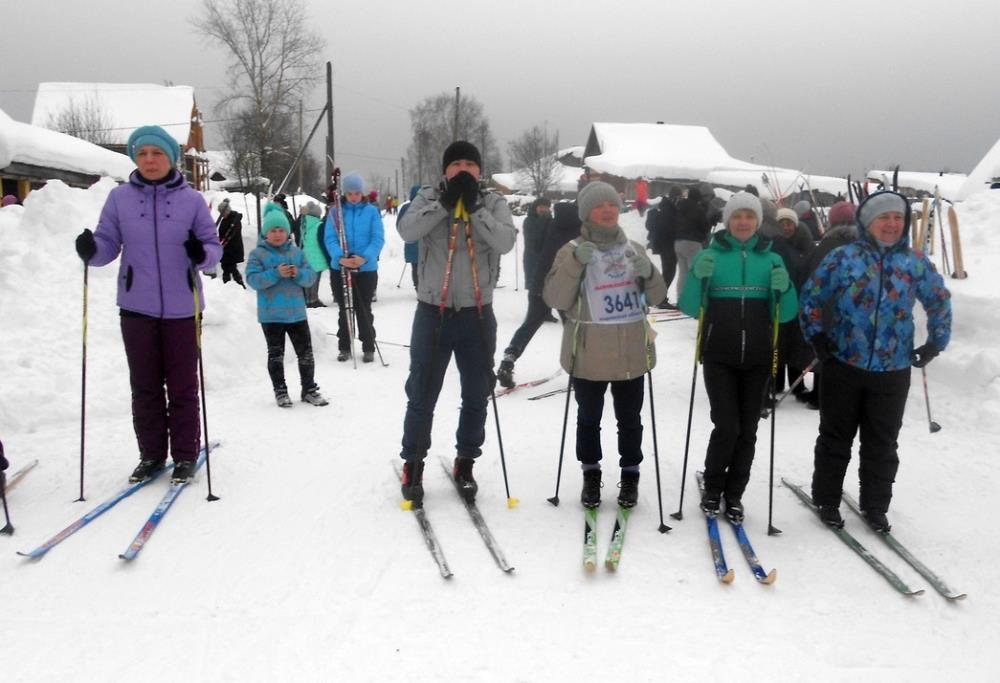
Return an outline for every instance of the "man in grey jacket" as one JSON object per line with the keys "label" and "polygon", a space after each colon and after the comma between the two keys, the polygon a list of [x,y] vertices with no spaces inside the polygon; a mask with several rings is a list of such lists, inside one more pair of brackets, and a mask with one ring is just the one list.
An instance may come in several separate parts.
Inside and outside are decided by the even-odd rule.
{"label": "man in grey jacket", "polygon": [[488,398],[495,383],[493,364],[496,341],[496,321],[491,304],[501,256],[513,248],[516,233],[506,200],[496,193],[479,191],[479,178],[482,164],[479,150],[467,141],[455,141],[443,153],[443,179],[438,188],[423,187],[396,228],[404,241],[419,241],[418,303],[412,327],[410,349],[410,372],[405,386],[408,400],[403,429],[401,457],[403,461],[402,497],[420,507],[423,497],[422,476],[426,454],[430,448],[434,409],[453,353],[459,370],[462,402],[456,437],[456,453],[453,474],[463,496],[472,501],[478,489],[471,470],[484,442]]}

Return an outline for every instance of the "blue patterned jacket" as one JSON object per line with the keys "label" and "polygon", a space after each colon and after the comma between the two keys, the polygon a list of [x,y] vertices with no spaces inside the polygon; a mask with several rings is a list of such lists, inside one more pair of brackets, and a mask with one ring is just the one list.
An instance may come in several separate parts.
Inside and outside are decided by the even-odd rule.
{"label": "blue patterned jacket", "polygon": [[[833,355],[841,361],[864,370],[882,372],[905,369],[911,366],[914,343],[914,324],[912,310],[918,300],[926,310],[928,341],[933,341],[942,351],[949,343],[952,318],[950,296],[942,277],[923,253],[910,248],[908,229],[896,244],[882,248],[859,222],[860,239],[832,251],[822,260],[800,293],[800,322],[804,336],[808,340],[823,332],[834,345]],[[824,305],[832,311],[832,321],[826,330],[823,324]],[[910,226],[910,212],[908,203],[903,225]]]}
{"label": "blue patterned jacket", "polygon": [[[307,315],[303,288],[312,285],[316,280],[317,274],[309,265],[304,252],[289,239],[281,247],[274,247],[261,238],[257,246],[250,254],[247,262],[246,279],[251,288],[257,291],[257,301],[258,321],[262,323],[291,323],[307,320]],[[298,273],[295,278],[284,278],[278,272],[277,267],[283,264],[297,265]]]}

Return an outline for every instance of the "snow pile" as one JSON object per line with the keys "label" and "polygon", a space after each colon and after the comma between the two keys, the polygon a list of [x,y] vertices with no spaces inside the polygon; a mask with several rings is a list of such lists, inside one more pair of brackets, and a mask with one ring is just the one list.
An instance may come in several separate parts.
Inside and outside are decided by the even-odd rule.
{"label": "snow pile", "polygon": [[[140,670],[143,681],[276,680],[483,681],[692,679],[706,675],[767,680],[992,680],[1000,661],[993,639],[1000,628],[1000,602],[991,573],[1000,556],[982,513],[1000,486],[994,444],[1000,431],[1000,325],[993,273],[1000,269],[999,193],[980,193],[959,206],[969,280],[950,280],[956,312],[952,345],[927,371],[937,434],[929,434],[920,374],[915,372],[900,440],[901,467],[890,517],[901,540],[970,599],[948,605],[845,509],[850,531],[912,586],[929,588],[922,598],[902,599],[780,486],[773,491],[774,522],[785,534],[767,537],[769,422],[761,422],[756,463],[745,499],[748,531],[765,568],[779,568],[775,586],[754,583],[729,529],[720,530],[735,583],[721,587],[714,575],[691,478],[686,485],[685,518],[667,535],[658,534],[657,471],[661,474],[664,512],[677,509],[692,373],[694,321],[656,323],[659,364],[654,373],[659,468],[654,470],[650,413],[644,409],[646,462],[620,570],[586,577],[581,570],[579,479],[570,424],[559,507],[551,506],[563,415],[563,397],[528,402],[528,397],[565,384],[564,378],[498,400],[511,492],[522,504],[509,511],[492,417],[477,472],[480,508],[516,572],[500,574],[436,460],[451,458],[460,392],[453,364],[442,391],[425,482],[427,510],[456,578],[442,582],[411,517],[398,509],[399,489],[388,463],[399,451],[409,335],[415,301],[392,218],[388,216],[375,323],[387,367],[335,362],[336,307],[309,310],[318,380],[332,405],[279,410],[273,403],[253,293],[217,280],[207,282],[204,351],[210,435],[224,443],[212,456],[213,484],[222,501],[205,503],[205,473],[180,497],[137,561],[126,567],[117,558],[159,500],[164,482],[150,485],[60,545],[39,563],[24,563],[13,550],[29,550],[122,486],[136,459],[127,376],[114,300],[117,264],[89,270],[86,504],[78,503],[82,267],[72,248],[75,234],[94,223],[112,183],[106,180],[85,191],[52,182],[18,207],[0,208],[0,348],[4,349],[0,390],[0,434],[14,469],[36,457],[41,463],[9,497],[16,536],[0,538],[0,570],[6,590],[2,627],[4,681],[122,680]],[[791,399],[778,411],[775,473],[806,484],[811,474],[817,415]],[[501,350],[523,319],[526,293],[517,287],[522,246],[504,258],[494,301]],[[561,329],[544,324],[515,368],[520,382],[549,375],[557,366]],[[604,413],[605,488],[598,533],[600,552],[607,548],[617,481],[614,416],[609,400]],[[711,427],[704,387],[697,381],[688,476],[700,466]],[[621,221],[632,238],[644,241],[643,219],[631,211]],[[290,387],[298,381],[290,347],[285,365]],[[330,304],[329,279],[324,275],[319,296]],[[245,246],[252,248],[256,232],[245,227]],[[856,493],[853,464],[846,487]],[[221,192],[205,196],[217,207]],[[243,196],[230,195],[241,213]]]}

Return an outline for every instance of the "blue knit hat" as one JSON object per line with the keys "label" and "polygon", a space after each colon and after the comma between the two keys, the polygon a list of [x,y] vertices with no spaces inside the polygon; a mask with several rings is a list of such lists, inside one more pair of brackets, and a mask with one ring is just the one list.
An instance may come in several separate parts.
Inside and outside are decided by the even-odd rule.
{"label": "blue knit hat", "polygon": [[180,147],[178,142],[159,125],[141,126],[131,133],[127,142],[127,154],[134,162],[138,151],[142,146],[152,145],[161,149],[170,159],[172,167],[176,165],[180,156]]}
{"label": "blue knit hat", "polygon": [[265,237],[270,230],[276,228],[283,229],[286,233],[290,234],[291,228],[284,210],[281,206],[270,201],[265,207],[263,214],[261,225],[261,235]]}
{"label": "blue knit hat", "polygon": [[361,175],[356,172],[350,172],[343,177],[342,182],[343,189],[345,193],[350,192],[364,192],[365,183]]}

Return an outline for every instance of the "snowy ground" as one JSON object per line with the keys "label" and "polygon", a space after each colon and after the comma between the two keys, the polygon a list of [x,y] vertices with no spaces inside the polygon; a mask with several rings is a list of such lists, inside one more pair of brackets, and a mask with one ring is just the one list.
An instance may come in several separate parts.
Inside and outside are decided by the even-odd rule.
{"label": "snowy ground", "polygon": [[[688,680],[719,674],[739,680],[996,681],[1000,602],[987,576],[1000,558],[997,538],[983,522],[1000,484],[995,458],[1000,407],[1000,326],[993,269],[1000,266],[1000,241],[991,221],[1000,211],[1000,192],[975,196],[960,206],[969,280],[951,282],[955,306],[954,344],[929,367],[932,408],[943,431],[929,435],[922,386],[916,373],[900,441],[902,464],[890,517],[902,541],[970,598],[949,604],[847,512],[848,528],[912,586],[928,588],[923,596],[904,599],[828,532],[784,487],[774,490],[774,522],[785,534],[767,537],[769,426],[762,422],[757,465],[747,495],[747,528],[764,565],[780,572],[772,587],[755,583],[728,528],[720,531],[736,581],[725,587],[715,579],[691,479],[682,522],[660,535],[650,429],[640,497],[618,574],[583,575],[578,471],[570,459],[564,469],[561,507],[546,503],[554,489],[563,399],[526,400],[566,380],[499,399],[514,510],[507,509],[492,417],[480,466],[480,506],[516,572],[509,576],[497,571],[435,459],[451,456],[458,401],[456,377],[448,380],[437,410],[436,444],[427,475],[427,509],[456,577],[442,581],[408,513],[402,512],[390,462],[398,454],[407,364],[406,344],[414,303],[408,272],[398,290],[403,248],[388,218],[375,322],[388,368],[336,363],[335,308],[310,310],[319,384],[333,405],[280,411],[272,401],[252,292],[208,281],[204,344],[210,436],[224,443],[212,456],[213,487],[223,500],[206,504],[204,473],[176,504],[137,561],[127,566],[117,559],[160,497],[164,482],[148,486],[34,564],[17,558],[120,487],[136,459],[126,372],[113,291],[116,266],[91,270],[89,298],[86,503],[75,503],[78,484],[82,270],[72,248],[73,235],[94,222],[110,183],[81,192],[52,182],[20,206],[0,209],[0,345],[3,349],[0,430],[14,469],[36,457],[41,463],[9,497],[16,536],[0,538],[0,660],[5,681],[117,680],[136,675],[147,681],[343,680],[416,681]],[[664,513],[677,509],[693,354],[694,322],[657,323],[660,364],[654,372]],[[777,415],[776,473],[806,483],[818,416],[789,400]],[[524,315],[525,291],[514,287],[515,261],[506,257],[496,301],[501,349]],[[545,324],[516,368],[521,381],[547,375],[556,370],[559,329]],[[705,395],[698,379],[690,471],[701,463],[710,426]],[[601,554],[613,523],[610,503],[601,516]],[[631,213],[623,219],[632,236],[642,238],[641,218]],[[604,497],[612,502],[617,478],[610,467]],[[611,415],[605,426],[605,449],[615,449]]]}

